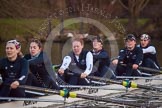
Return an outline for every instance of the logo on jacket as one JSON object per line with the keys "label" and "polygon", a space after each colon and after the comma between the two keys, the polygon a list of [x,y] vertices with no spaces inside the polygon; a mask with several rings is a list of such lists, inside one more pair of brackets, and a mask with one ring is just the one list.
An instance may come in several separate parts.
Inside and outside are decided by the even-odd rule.
{"label": "logo on jacket", "polygon": [[9,68],[6,66],[5,69],[6,70]]}
{"label": "logo on jacket", "polygon": [[86,64],[84,59],[82,60],[81,61],[80,63],[83,65]]}

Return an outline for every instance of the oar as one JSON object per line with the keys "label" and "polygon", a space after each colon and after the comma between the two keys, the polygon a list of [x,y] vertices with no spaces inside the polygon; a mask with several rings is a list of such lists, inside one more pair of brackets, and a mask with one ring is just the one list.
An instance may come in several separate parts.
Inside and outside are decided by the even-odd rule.
{"label": "oar", "polygon": [[[146,67],[139,66],[138,69],[141,70],[147,71],[155,73],[160,73],[161,75],[162,71],[160,70],[154,69]],[[122,66],[128,66],[125,64],[119,64]]]}
{"label": "oar", "polygon": [[19,85],[19,88],[22,88],[26,90],[31,90],[44,93],[53,94],[59,94],[59,91],[57,90],[49,89],[47,88],[37,87],[25,85]]}
{"label": "oar", "polygon": [[155,73],[159,73],[162,74],[162,71],[160,70],[150,68],[146,67],[143,67],[139,66],[138,69],[151,72]]}
{"label": "oar", "polygon": [[135,105],[133,101],[132,103],[127,101],[121,100],[123,101],[116,99],[117,100],[109,98],[104,98],[95,96],[91,96],[82,94],[78,94],[73,92],[69,92],[69,97],[74,98],[81,98],[91,100],[100,101],[104,102],[111,103],[119,104],[133,106],[138,107],[147,106],[144,104],[136,103]]}
{"label": "oar", "polygon": [[13,101],[29,101],[42,102],[51,102],[60,103],[64,103],[64,101],[63,100],[49,99],[33,98],[22,98],[18,97],[20,98],[16,97],[0,97],[0,100],[8,100],[6,101],[10,100],[9,101],[15,100]]}
{"label": "oar", "polygon": [[[127,80],[126,82],[126,80],[120,81],[112,80],[105,78],[98,77],[94,76],[87,76],[88,79],[98,80],[99,81],[103,81],[108,84],[112,83],[115,84],[123,85],[125,87],[130,88],[130,87],[134,88],[138,88],[150,90],[158,91],[162,91],[162,90],[151,86],[145,85],[136,84],[135,82]],[[66,73],[69,75],[80,76],[78,73],[68,72]]]}
{"label": "oar", "polygon": [[109,98],[105,98],[94,96],[86,95],[82,94],[78,94],[74,92],[70,92],[66,89],[67,90],[59,90],[59,91],[57,90],[47,89],[39,87],[28,86],[24,85],[20,85],[19,88],[25,88],[23,89],[33,90],[46,93],[49,94],[57,94],[64,97],[69,98],[67,97],[76,98],[81,98],[91,100],[106,102],[110,103],[121,104],[125,105],[134,106],[138,107],[145,106],[144,104],[138,104],[140,103],[133,104],[135,103],[129,103],[126,101],[127,102],[123,101],[120,101]]}
{"label": "oar", "polygon": [[125,87],[130,88],[130,87],[134,88],[138,88],[150,90],[158,91],[162,91],[162,89],[159,89],[151,86],[138,84],[132,81],[127,80],[119,81],[112,80],[104,78],[97,77],[93,76],[87,76],[87,78],[98,80],[105,81],[107,83],[119,84],[124,86]]}
{"label": "oar", "polygon": [[33,94],[41,96],[45,96],[47,94],[43,93],[30,90],[25,90],[25,93]]}
{"label": "oar", "polygon": [[140,79],[153,80],[162,80],[162,78],[150,77],[142,77],[138,76],[140,77],[136,76],[116,76],[116,79]]}
{"label": "oar", "polygon": [[99,86],[90,86],[76,85],[60,85],[61,88],[74,88],[78,89],[76,88],[81,89],[96,89],[109,90],[113,90],[124,91],[127,89],[124,88],[119,87],[121,88],[117,87],[119,88],[115,87]]}

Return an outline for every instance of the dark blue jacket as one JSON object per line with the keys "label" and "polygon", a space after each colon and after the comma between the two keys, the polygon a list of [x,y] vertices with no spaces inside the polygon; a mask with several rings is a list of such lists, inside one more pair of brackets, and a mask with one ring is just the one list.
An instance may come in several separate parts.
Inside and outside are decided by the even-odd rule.
{"label": "dark blue jacket", "polygon": [[137,47],[136,47],[132,50],[131,51],[126,48],[125,48],[121,50],[120,50],[118,58],[119,62],[118,63],[124,62],[122,63],[126,64],[130,64],[130,65],[134,64],[141,65],[142,63],[143,57],[143,53],[141,48]]}
{"label": "dark blue jacket", "polygon": [[[144,61],[149,58],[150,59],[155,62],[158,67],[160,67],[158,62],[157,59],[157,54],[156,53],[154,54],[150,53],[146,53],[144,54],[143,55],[143,61]],[[140,44],[140,48],[145,49],[151,46],[155,47],[154,46],[150,44],[145,47],[141,47],[141,46]]]}
{"label": "dark blue jacket", "polygon": [[52,64],[48,58],[47,54],[42,51],[38,56],[39,57],[36,57],[32,59],[31,55],[29,54],[25,55],[24,58],[26,58],[29,62],[29,66],[31,74],[32,73],[36,76],[37,80],[38,80],[43,83],[47,86],[50,86],[48,85],[52,82],[50,81],[55,82],[56,78],[55,80],[56,76],[55,78],[54,73],[52,68]]}
{"label": "dark blue jacket", "polygon": [[[27,78],[28,70],[29,66],[28,61],[23,58],[18,57],[15,61],[10,61],[6,58],[1,59],[0,62],[0,73],[2,77],[3,83],[4,84],[10,84],[15,81],[19,81],[20,84],[25,84]],[[22,76],[26,76],[24,77],[21,79]]]}
{"label": "dark blue jacket", "polygon": [[98,71],[101,71],[104,66],[105,68],[105,66],[109,67],[110,63],[110,59],[108,54],[107,51],[106,52],[103,48],[102,50],[97,53],[96,53],[92,51],[93,57],[93,63],[95,66],[95,63],[99,62]]}

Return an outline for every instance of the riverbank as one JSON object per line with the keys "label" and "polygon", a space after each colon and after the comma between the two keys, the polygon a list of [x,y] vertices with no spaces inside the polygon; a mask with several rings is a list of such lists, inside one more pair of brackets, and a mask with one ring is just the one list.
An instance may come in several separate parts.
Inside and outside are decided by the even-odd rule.
{"label": "riverbank", "polygon": [[[42,40],[46,38],[52,29],[57,26],[57,25],[61,23],[61,20],[55,19],[47,20],[49,19],[37,18],[25,18],[21,19],[11,18],[0,18],[0,39],[1,43],[3,40],[4,42],[10,39],[17,38],[18,38],[22,41],[28,40],[29,38],[36,37],[42,39]],[[91,24],[86,24],[74,23],[62,29],[66,32],[71,31],[81,32],[80,31],[87,33],[85,32],[92,34],[96,34],[100,32],[101,31],[97,30],[90,25]],[[111,22],[109,18],[109,20],[105,20],[99,19],[97,20],[102,23],[107,27],[113,32],[121,32],[115,27],[113,26],[116,26],[110,23]],[[128,19],[114,19],[117,20],[123,27],[127,25],[128,21]],[[149,19],[139,19],[138,22],[138,26],[141,26],[145,24],[148,20]],[[73,22],[73,20],[69,20],[71,21],[67,23]],[[120,33],[121,37],[123,34],[124,33]],[[59,32],[58,35],[60,35]],[[66,20],[65,18],[64,20]],[[112,18],[111,20],[113,20]],[[63,24],[62,26],[64,26]]]}

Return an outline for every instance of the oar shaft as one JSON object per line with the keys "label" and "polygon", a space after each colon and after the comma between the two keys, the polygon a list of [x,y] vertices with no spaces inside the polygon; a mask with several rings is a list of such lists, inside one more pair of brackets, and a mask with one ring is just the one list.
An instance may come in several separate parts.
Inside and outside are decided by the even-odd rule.
{"label": "oar shaft", "polygon": [[24,98],[10,97],[0,97],[0,100],[8,100],[21,101],[30,101],[43,102],[53,102],[60,103],[64,103],[64,101],[62,100],[46,99],[34,98]]}
{"label": "oar shaft", "polygon": [[25,85],[20,85],[19,88],[23,88],[23,89],[36,91],[46,93],[50,94],[48,93],[53,94],[59,94],[59,91],[46,88],[37,87]]}
{"label": "oar shaft", "polygon": [[[138,69],[141,70],[147,71],[155,73],[162,73],[162,71],[157,69],[154,69],[146,67],[139,66]],[[127,64],[119,64],[122,66],[127,66]]]}
{"label": "oar shaft", "polygon": [[161,88],[151,87],[150,86],[142,85],[138,84],[137,87],[138,88],[150,90],[157,91],[162,91],[162,89]]}
{"label": "oar shaft", "polygon": [[102,86],[86,86],[80,85],[82,86],[76,85],[60,85],[61,88],[74,88],[78,89],[76,88],[83,89],[96,89],[109,90],[117,90],[122,91],[127,89],[124,88],[119,87],[121,88],[114,87]]}
{"label": "oar shaft", "polygon": [[87,78],[96,80],[101,81],[103,81],[109,84],[111,83],[116,84],[121,84],[121,82],[117,81],[104,78],[93,76],[87,76]]}
{"label": "oar shaft", "polygon": [[156,73],[160,73],[161,75],[162,71],[161,70],[153,69],[146,67],[138,67],[138,69],[151,72]]}
{"label": "oar shaft", "polygon": [[77,97],[78,98],[82,98],[92,100],[105,102],[110,103],[120,104],[132,106],[139,107],[143,106],[143,104],[137,104],[139,103],[136,104],[128,102],[122,101],[118,100],[120,101],[109,99],[111,98],[103,98],[99,97],[95,96],[97,97],[91,96],[89,96],[81,94],[77,94],[76,98]]}
{"label": "oar shaft", "polygon": [[128,88],[130,87],[135,88],[139,88],[143,89],[152,90],[162,91],[161,89],[158,89],[154,87],[145,85],[136,84],[135,82],[128,81],[122,80],[124,81],[117,81],[104,78],[102,78],[94,76],[87,76],[87,78],[93,79],[97,80],[104,81],[107,83],[110,83],[122,85],[125,87],[129,87]]}
{"label": "oar shaft", "polygon": [[162,78],[150,77],[142,77],[138,76],[140,77],[136,76],[116,76],[117,79],[140,79],[153,80],[162,80]]}

